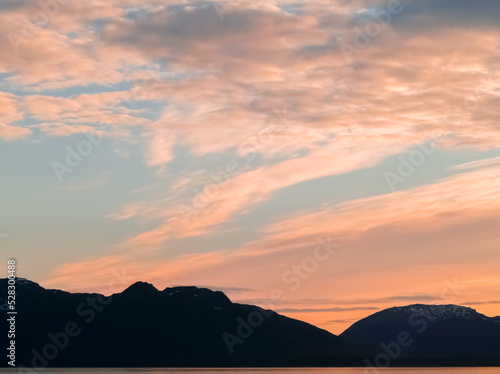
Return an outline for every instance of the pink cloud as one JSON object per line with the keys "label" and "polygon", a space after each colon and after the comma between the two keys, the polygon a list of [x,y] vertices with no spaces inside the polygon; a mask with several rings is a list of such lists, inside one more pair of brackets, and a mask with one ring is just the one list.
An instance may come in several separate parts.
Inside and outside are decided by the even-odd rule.
{"label": "pink cloud", "polygon": [[4,92],[0,92],[0,138],[9,141],[24,138],[30,135],[31,133],[30,129],[18,126],[12,125],[13,122],[23,119],[23,113],[19,110],[15,96]]}

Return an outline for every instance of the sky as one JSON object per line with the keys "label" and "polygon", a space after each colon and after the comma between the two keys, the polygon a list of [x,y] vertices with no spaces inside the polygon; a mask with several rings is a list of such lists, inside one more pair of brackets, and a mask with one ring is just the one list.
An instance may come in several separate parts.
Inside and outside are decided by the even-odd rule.
{"label": "sky", "polygon": [[316,325],[337,334],[357,320],[385,308],[417,303],[466,305],[490,316],[500,315],[500,135],[499,131],[500,3],[487,0],[352,0],[259,0],[191,1],[173,0],[3,0],[0,7],[0,261],[17,258],[17,274],[51,288],[77,292],[118,293],[139,279],[157,286],[195,285],[223,291],[235,302],[256,304]]}

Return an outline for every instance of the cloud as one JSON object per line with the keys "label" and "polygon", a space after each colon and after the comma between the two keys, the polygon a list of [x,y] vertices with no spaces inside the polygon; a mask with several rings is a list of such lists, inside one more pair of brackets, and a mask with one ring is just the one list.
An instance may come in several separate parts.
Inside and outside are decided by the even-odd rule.
{"label": "cloud", "polygon": [[61,137],[82,133],[91,133],[109,127],[113,127],[113,131],[108,132],[109,136],[125,139],[130,138],[130,133],[127,127],[144,125],[152,122],[143,117],[139,110],[128,109],[124,103],[131,96],[129,91],[116,91],[96,94],[84,94],[68,98],[43,95],[28,95],[19,100],[19,104],[27,114],[40,122],[29,127],[39,129],[45,135]]}
{"label": "cloud", "polygon": [[500,163],[500,157],[496,157],[492,158],[489,158],[477,161],[470,162],[465,164],[458,165],[452,168],[452,169],[462,171],[490,168],[494,169],[498,167]]}
{"label": "cloud", "polygon": [[122,220],[130,218],[135,216],[141,209],[140,205],[131,203],[125,206],[121,210],[117,212],[111,213],[106,217],[113,220]]}
{"label": "cloud", "polygon": [[473,2],[465,0],[442,0],[438,1],[428,0],[421,0],[421,1],[404,4],[404,11],[395,19],[395,25],[400,28],[411,28],[411,31],[418,33],[423,32],[436,32],[436,29],[455,28],[463,29],[466,28],[473,28],[498,29],[498,20],[500,16],[500,7],[498,3],[485,0],[481,0]]}
{"label": "cloud", "polygon": [[[215,232],[218,225],[228,221],[235,216],[249,211],[253,205],[266,200],[277,190],[310,180],[326,176],[344,173],[361,168],[371,166],[396,152],[401,151],[406,147],[399,144],[382,146],[377,137],[372,138],[362,145],[358,145],[361,136],[355,138],[347,134],[338,137],[322,147],[317,147],[309,153],[308,157],[297,157],[269,166],[263,166],[255,170],[243,171],[248,163],[244,158],[236,157],[230,162],[243,172],[228,178],[221,184],[211,181],[207,183],[198,177],[190,183],[191,188],[195,188],[199,191],[197,195],[187,200],[169,200],[164,208],[163,215],[165,219],[164,224],[135,238],[134,242],[148,245],[159,244],[170,237],[181,237],[205,235]],[[330,155],[335,153],[342,162],[333,162]],[[146,206],[140,215],[147,215],[149,211]],[[221,171],[214,170],[215,175]],[[161,141],[161,137],[156,138]]]}
{"label": "cloud", "polygon": [[490,301],[481,301],[467,302],[463,304],[466,305],[471,306],[482,305],[487,305],[496,304],[500,304],[500,300],[492,300]]}
{"label": "cloud", "polygon": [[[403,304],[411,302],[431,302],[439,299],[439,295],[422,293],[414,293],[416,294],[400,295],[372,298],[363,298],[331,299],[326,299],[322,298],[316,299],[312,298],[287,300],[287,305],[294,305],[298,304],[303,306],[308,305],[322,305],[327,304],[350,305],[382,304],[393,303],[399,303]],[[245,302],[252,303],[258,303],[264,300],[245,300]]]}
{"label": "cloud", "polygon": [[221,291],[225,293],[229,293],[236,294],[252,292],[256,291],[255,289],[242,287],[236,287],[216,286],[200,286],[198,287],[208,288],[208,289]]}
{"label": "cloud", "polygon": [[345,324],[349,323],[351,324],[357,321],[356,319],[332,319],[334,320],[329,320],[319,324],[320,325],[328,325],[333,323],[336,324]]}
{"label": "cloud", "polygon": [[[490,149],[500,146],[500,140],[494,124],[498,121],[498,112],[493,110],[496,97],[494,59],[497,49],[494,31],[475,28],[440,34],[438,43],[433,35],[412,35],[411,40],[389,25],[364,48],[359,48],[347,60],[335,36],[338,32],[347,43],[355,33],[350,22],[355,8],[375,5],[359,2],[351,7],[334,4],[329,9],[331,17],[326,19],[316,6],[302,6],[299,12],[285,12],[275,2],[261,7],[232,1],[221,20],[212,6],[202,3],[161,8],[148,11],[136,20],[113,19],[102,28],[102,42],[116,53],[133,50],[146,60],[163,59],[169,68],[169,77],[153,84],[146,94],[153,100],[169,100],[160,119],[148,125],[148,165],[162,170],[175,159],[175,145],[184,145],[196,158],[245,149],[263,159],[257,169],[238,157],[233,158],[245,168],[203,208],[203,213],[186,221],[180,212],[180,206],[192,207],[192,200],[204,200],[203,194],[193,197],[180,196],[164,204],[144,200],[143,217],[150,212],[149,203],[163,209],[163,224],[137,237],[134,242],[156,245],[171,237],[188,237],[214,233],[222,225],[269,198],[280,189],[309,180],[365,168],[430,139],[441,149]],[[250,144],[268,125],[268,119],[274,111],[287,109],[284,129],[272,133],[272,141],[254,148]],[[207,185],[197,176],[183,183],[190,188],[219,188]]]}
{"label": "cloud", "polygon": [[130,93],[127,91],[117,91],[90,95],[86,94],[79,95],[75,97],[66,98],[41,95],[33,95],[25,96],[23,100],[23,105],[26,111],[39,121],[51,121],[57,124],[63,121],[70,124],[78,125],[88,123],[101,123],[110,125],[127,126],[139,125],[149,123],[147,119],[133,115],[138,114],[138,110],[130,110],[120,104],[130,98]]}
{"label": "cloud", "polygon": [[9,141],[25,138],[31,134],[30,129],[14,125],[12,123],[20,120],[23,118],[23,114],[19,109],[14,95],[4,92],[0,92],[0,138]]}
{"label": "cloud", "polygon": [[[293,17],[272,6],[262,9],[254,9],[246,4],[241,4],[230,7],[228,12],[224,14],[224,21],[220,20],[215,8],[208,3],[197,3],[175,7],[167,7],[149,13],[144,17],[132,23],[124,20],[114,20],[103,27],[102,40],[111,45],[122,45],[136,48],[148,56],[166,57],[169,63],[178,69],[201,70],[218,69],[226,67],[224,61],[228,56],[234,65],[227,66],[227,73],[240,75],[245,67],[257,79],[256,73],[262,79],[279,76],[279,70],[271,64],[286,50],[280,38],[286,35],[291,43],[298,38],[313,40],[311,36],[323,34],[322,30],[315,30],[315,19],[305,17]],[[260,59],[265,52],[266,60]],[[204,55],[203,59],[195,58]]]}
{"label": "cloud", "polygon": [[289,308],[277,309],[276,312],[281,313],[308,313],[329,312],[339,312],[367,310],[379,310],[379,308],[373,307],[355,307],[349,308],[335,307],[331,307],[329,308],[319,308],[299,309]]}
{"label": "cloud", "polygon": [[[496,176],[500,174],[499,166],[486,169],[482,169],[445,178],[432,185],[418,187],[405,191],[398,191],[393,193],[361,199],[335,205],[326,206],[323,210],[307,214],[299,214],[294,218],[273,225],[266,230],[273,238],[288,238],[330,232],[334,226],[336,233],[361,232],[380,226],[410,222],[430,220],[440,216],[449,218],[443,224],[456,220],[469,218],[477,215],[495,211],[500,205],[500,200],[496,198],[500,193],[500,187]],[[377,217],[376,221],[371,217]]]}

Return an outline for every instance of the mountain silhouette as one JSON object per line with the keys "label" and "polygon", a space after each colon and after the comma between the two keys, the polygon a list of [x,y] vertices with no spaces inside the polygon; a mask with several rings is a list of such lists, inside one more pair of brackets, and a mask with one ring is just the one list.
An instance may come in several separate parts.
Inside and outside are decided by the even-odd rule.
{"label": "mountain silhouette", "polygon": [[[359,363],[360,351],[352,344],[326,331],[306,323],[282,316],[272,311],[255,306],[232,303],[224,293],[196,287],[174,287],[159,291],[152,284],[137,282],[122,292],[108,297],[97,294],[70,293],[57,290],[49,290],[27,280],[20,280],[17,284],[17,363],[27,367],[161,367],[186,366],[309,366],[321,363],[332,365],[353,365]],[[7,280],[1,279],[0,287],[6,289]],[[4,318],[0,324],[2,331],[7,331]]]}
{"label": "mountain silhouette", "polygon": [[[75,293],[46,289],[29,280],[18,279],[16,287],[16,367],[162,367],[355,366],[500,366],[500,317],[487,317],[470,308],[453,305],[413,305],[383,310],[355,323],[339,336],[305,323],[256,306],[233,303],[223,292],[195,287],[175,287],[159,290],[149,283],[137,282],[121,292],[108,297],[99,294]],[[7,279],[0,279],[0,306],[6,312]],[[1,331],[8,331],[7,318],[2,318],[0,324]],[[4,334],[5,346],[9,348],[10,340]],[[1,366],[7,366],[6,359]]]}
{"label": "mountain silhouette", "polygon": [[466,362],[489,362],[498,364],[500,357],[500,317],[491,318],[481,314],[470,308],[454,305],[427,305],[418,304],[402,307],[395,307],[378,312],[355,323],[340,335],[352,343],[364,348],[385,359],[382,355],[388,356],[393,363],[399,360],[414,361],[419,360],[433,362],[438,358],[443,360],[450,359]]}

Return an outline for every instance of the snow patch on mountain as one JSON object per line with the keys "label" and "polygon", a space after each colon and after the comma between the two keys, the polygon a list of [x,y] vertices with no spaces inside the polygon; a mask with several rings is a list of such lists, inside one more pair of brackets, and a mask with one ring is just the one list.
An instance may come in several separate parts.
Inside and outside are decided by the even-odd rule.
{"label": "snow patch on mountain", "polygon": [[452,319],[463,319],[467,320],[478,319],[486,319],[487,317],[468,307],[453,305],[431,305],[416,304],[408,306],[391,308],[386,311],[394,313],[397,315],[400,314],[404,316],[412,315],[424,317],[429,321],[442,321]]}

